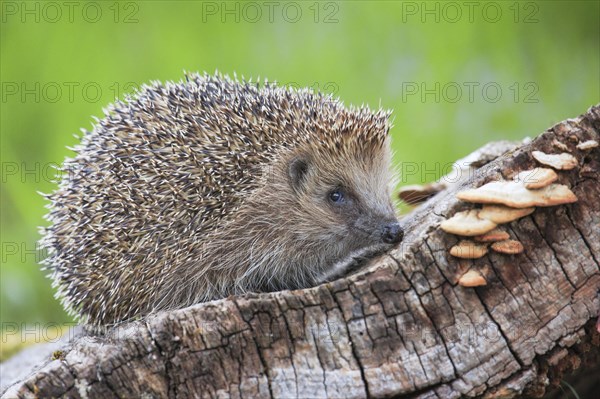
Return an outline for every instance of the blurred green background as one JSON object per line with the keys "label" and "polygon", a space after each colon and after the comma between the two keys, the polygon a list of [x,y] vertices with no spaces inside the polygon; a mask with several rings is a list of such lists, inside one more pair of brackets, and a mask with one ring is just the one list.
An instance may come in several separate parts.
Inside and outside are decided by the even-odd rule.
{"label": "blurred green background", "polygon": [[1,220],[2,262],[1,269],[0,308],[3,330],[39,323],[61,323],[71,321],[53,297],[53,289],[36,262],[44,255],[36,251],[37,226],[44,225],[45,201],[36,191],[49,192],[54,189],[52,166],[62,163],[81,127],[91,128],[92,116],[101,116],[103,107],[142,83],[154,80],[179,80],[185,71],[219,71],[226,74],[273,80],[298,87],[308,86],[338,95],[345,103],[393,109],[394,125],[392,132],[397,161],[418,165],[419,173],[403,176],[402,184],[434,180],[446,171],[449,163],[491,140],[516,139],[536,135],[557,121],[580,114],[600,100],[599,3],[595,1],[501,2],[395,2],[391,1],[221,2],[180,1],[86,2],[2,2],[1,12],[1,155],[2,159]]}

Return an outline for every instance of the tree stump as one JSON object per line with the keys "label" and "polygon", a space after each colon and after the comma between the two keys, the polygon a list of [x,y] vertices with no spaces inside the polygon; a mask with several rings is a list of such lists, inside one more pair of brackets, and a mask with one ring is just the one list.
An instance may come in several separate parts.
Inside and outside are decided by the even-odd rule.
{"label": "tree stump", "polygon": [[[531,141],[508,152],[476,170],[464,183],[443,190],[402,220],[406,238],[397,248],[371,261],[351,276],[310,289],[233,297],[155,315],[145,320],[128,323],[101,335],[81,335],[67,343],[57,360],[46,360],[24,374],[3,393],[7,397],[119,397],[348,398],[408,396],[414,398],[502,397],[541,396],[549,385],[559,382],[563,371],[572,369],[587,359],[598,361],[600,338],[595,324],[600,308],[600,147],[586,148],[580,143],[600,140],[600,104],[578,118],[563,121]],[[540,165],[531,155],[534,150],[550,153],[570,153],[578,160],[575,169],[558,171],[558,182],[569,187],[578,198],[576,203],[536,209],[533,213],[504,226],[511,237],[523,243],[524,253],[508,255],[491,252],[479,259],[468,260],[453,258],[448,251],[460,239],[439,229],[440,223],[457,212],[474,207],[455,198],[456,192],[501,179],[509,180],[514,174]],[[487,285],[468,289],[456,283],[468,267],[486,271]],[[3,368],[18,367],[18,357]]]}

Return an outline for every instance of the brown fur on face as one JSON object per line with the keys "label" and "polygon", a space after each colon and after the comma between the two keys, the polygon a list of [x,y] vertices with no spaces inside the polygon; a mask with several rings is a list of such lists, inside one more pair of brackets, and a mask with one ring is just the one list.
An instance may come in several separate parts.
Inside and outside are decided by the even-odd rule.
{"label": "brown fur on face", "polygon": [[[198,293],[209,296],[186,300],[191,303],[251,291],[270,291],[310,287],[322,282],[329,269],[351,254],[368,249],[389,247],[382,239],[382,225],[397,222],[390,194],[391,180],[389,139],[360,147],[361,130],[351,130],[344,132],[330,131],[325,138],[357,143],[342,151],[323,142],[306,143],[291,151],[283,151],[276,162],[262,172],[262,184],[237,211],[236,218],[214,233],[203,249],[204,258],[198,267],[202,268],[208,263],[215,272],[198,281]],[[345,206],[337,207],[328,199],[331,191],[342,188],[351,202]]]}
{"label": "brown fur on face", "polygon": [[[90,133],[86,132],[74,158],[64,161],[64,177],[57,191],[50,195],[49,225],[42,243],[51,251],[46,262],[65,306],[84,321],[96,325],[112,324],[159,310],[184,307],[199,302],[251,291],[267,291],[308,287],[320,283],[333,265],[359,250],[386,245],[384,230],[397,221],[390,200],[390,161],[388,113],[346,108],[331,97],[273,86],[236,82],[223,77],[190,75],[185,82],[147,87],[126,102],[113,105]],[[344,201],[333,202],[333,192],[343,193]]]}

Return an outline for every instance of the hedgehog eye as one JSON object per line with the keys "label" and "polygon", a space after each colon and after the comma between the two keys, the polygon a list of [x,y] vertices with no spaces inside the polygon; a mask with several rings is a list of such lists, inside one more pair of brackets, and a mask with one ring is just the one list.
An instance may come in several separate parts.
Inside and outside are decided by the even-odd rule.
{"label": "hedgehog eye", "polygon": [[330,192],[329,195],[329,199],[334,203],[342,203],[344,200],[344,195],[342,191],[338,189],[335,190]]}

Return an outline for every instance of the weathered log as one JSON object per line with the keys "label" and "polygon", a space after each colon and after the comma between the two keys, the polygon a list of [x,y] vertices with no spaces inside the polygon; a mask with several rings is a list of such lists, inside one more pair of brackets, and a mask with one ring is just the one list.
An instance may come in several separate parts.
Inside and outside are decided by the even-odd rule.
{"label": "weathered log", "polygon": [[[595,106],[582,116],[559,123],[529,143],[517,147],[476,170],[463,184],[452,186],[434,196],[402,221],[406,234],[401,246],[373,260],[354,275],[310,289],[233,297],[176,311],[157,314],[146,320],[129,323],[100,336],[80,336],[65,346],[58,360],[49,359],[4,392],[6,397],[57,397],[214,397],[255,398],[388,397],[402,395],[418,398],[494,397],[541,396],[549,385],[561,378],[561,372],[577,365],[573,358],[598,358],[600,338],[594,324],[600,310],[600,148],[577,149],[577,144],[592,140],[600,142],[600,106]],[[558,171],[558,183],[569,186],[578,198],[576,203],[537,209],[533,213],[503,227],[524,246],[525,252],[514,256],[491,252],[477,260],[458,260],[447,252],[460,239],[439,229],[439,223],[457,212],[474,207],[455,198],[456,192],[500,179],[509,179],[521,171],[539,166],[530,152],[562,153],[566,150],[577,158],[577,168]],[[485,271],[488,280],[486,285],[470,289],[457,284],[458,278],[470,267]]]}

